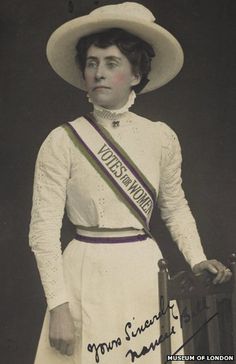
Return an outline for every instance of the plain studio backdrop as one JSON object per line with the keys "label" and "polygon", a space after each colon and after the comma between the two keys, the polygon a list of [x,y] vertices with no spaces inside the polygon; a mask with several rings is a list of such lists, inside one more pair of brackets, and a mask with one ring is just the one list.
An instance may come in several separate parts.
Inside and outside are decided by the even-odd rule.
{"label": "plain studio backdrop", "polygon": [[[50,130],[65,122],[91,110],[84,93],[67,84],[52,71],[47,62],[45,54],[45,48],[47,40],[52,31],[64,22],[78,16],[85,15],[98,6],[117,3],[120,1],[62,0],[23,0],[14,0],[10,2],[4,1],[0,4],[1,66],[1,181],[0,235],[1,247],[0,361],[4,364],[32,364],[45,307],[45,302],[34,258],[28,246],[28,228],[30,217],[34,165],[38,149]],[[176,79],[160,89],[145,95],[137,97],[137,101],[132,110],[154,121],[160,120],[168,123],[177,133],[181,143],[183,155],[183,172],[184,188],[198,226],[204,248],[209,258],[216,258],[226,263],[229,253],[235,250],[236,225],[235,188],[236,177],[235,158],[236,133],[235,118],[235,9],[235,0],[149,0],[138,2],[147,6],[155,15],[158,22],[174,34],[182,45],[185,53],[185,63],[183,69]],[[153,232],[161,242],[163,253],[167,258],[173,271],[185,267],[185,263],[160,220],[159,212],[155,211],[152,222]],[[63,232],[63,247],[73,235],[73,229],[66,220]]]}

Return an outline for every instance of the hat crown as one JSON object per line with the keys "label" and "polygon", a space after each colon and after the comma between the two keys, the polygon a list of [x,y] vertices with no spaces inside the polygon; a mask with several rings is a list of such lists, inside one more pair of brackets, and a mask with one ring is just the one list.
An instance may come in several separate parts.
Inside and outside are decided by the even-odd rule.
{"label": "hat crown", "polygon": [[151,11],[144,6],[138,3],[134,2],[123,2],[125,3],[102,6],[96,9],[91,12],[90,15],[95,16],[102,17],[106,17],[111,16],[135,18],[144,21],[154,22],[155,18]]}

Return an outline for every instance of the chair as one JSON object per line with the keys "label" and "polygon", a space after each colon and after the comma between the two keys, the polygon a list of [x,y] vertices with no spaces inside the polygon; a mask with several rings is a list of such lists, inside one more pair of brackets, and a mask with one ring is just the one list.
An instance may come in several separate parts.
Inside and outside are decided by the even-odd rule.
{"label": "chair", "polygon": [[[158,262],[159,268],[158,278],[159,282],[159,287],[160,305],[162,313],[160,318],[161,334],[171,333],[170,309],[167,309],[173,300],[176,300],[179,308],[179,318],[183,333],[183,345],[186,363],[191,362],[199,361],[211,363],[221,363],[226,359],[236,364],[236,254],[232,254],[229,259],[232,272],[232,279],[227,283],[215,285],[212,282],[213,275],[207,272],[196,276],[192,272],[182,271],[170,278],[166,261],[162,259]],[[163,340],[161,347],[162,364],[169,362],[174,362],[178,354],[178,352],[172,353],[170,340]],[[170,357],[174,354],[176,357]]]}

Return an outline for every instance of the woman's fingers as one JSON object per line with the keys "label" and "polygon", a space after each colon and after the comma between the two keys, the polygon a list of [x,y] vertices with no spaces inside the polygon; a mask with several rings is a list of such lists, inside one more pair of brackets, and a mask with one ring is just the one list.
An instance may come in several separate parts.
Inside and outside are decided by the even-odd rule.
{"label": "woman's fingers", "polygon": [[232,276],[232,272],[230,271],[231,270],[225,267],[221,275],[221,276],[218,281],[219,284],[224,283],[230,280],[231,276]]}
{"label": "woman's fingers", "polygon": [[221,281],[223,284],[224,280],[224,273],[226,268],[222,263],[217,261],[218,260],[213,260],[208,262],[212,265],[213,265],[216,270],[216,275],[214,279],[213,278],[213,283],[215,284],[219,284]]}
{"label": "woman's fingers", "polygon": [[215,284],[219,284],[224,283],[230,280],[232,273],[229,268],[225,267],[222,263],[214,259],[215,260],[208,260],[201,262],[197,264],[193,267],[193,273],[198,274],[206,270],[216,275],[213,280],[214,285]]}
{"label": "woman's fingers", "polygon": [[74,343],[70,343],[67,348],[67,350],[66,355],[71,356],[74,352]]}
{"label": "woman's fingers", "polygon": [[55,350],[59,351],[62,355],[66,355],[70,356],[73,354],[74,350],[74,340],[67,340],[69,341],[62,339],[55,339],[57,340],[50,339],[50,344]]}
{"label": "woman's fingers", "polygon": [[220,284],[226,282],[230,279],[232,274],[231,271],[220,262],[216,260],[213,260],[208,262],[217,270],[216,276],[213,281],[214,284]]}
{"label": "woman's fingers", "polygon": [[62,355],[66,355],[67,353],[67,349],[69,345],[70,344],[66,341],[62,340],[60,340],[59,348],[58,349]]}

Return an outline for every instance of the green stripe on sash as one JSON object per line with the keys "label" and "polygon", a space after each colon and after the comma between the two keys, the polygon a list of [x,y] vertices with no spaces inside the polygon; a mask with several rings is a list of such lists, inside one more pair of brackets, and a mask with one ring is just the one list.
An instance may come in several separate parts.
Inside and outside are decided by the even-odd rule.
{"label": "green stripe on sash", "polygon": [[123,195],[116,187],[111,181],[107,175],[105,174],[101,168],[94,159],[93,159],[85,148],[74,134],[70,128],[68,124],[63,124],[62,126],[65,130],[72,141],[73,143],[87,159],[99,174],[107,183],[114,193],[119,196],[126,206],[130,211],[139,221],[148,235],[152,237],[148,227],[139,215],[136,210],[134,210]]}

